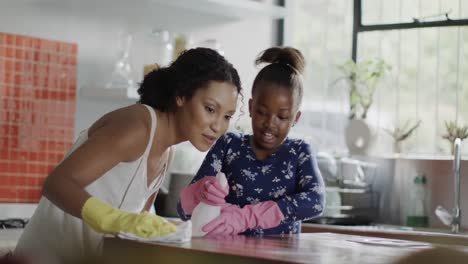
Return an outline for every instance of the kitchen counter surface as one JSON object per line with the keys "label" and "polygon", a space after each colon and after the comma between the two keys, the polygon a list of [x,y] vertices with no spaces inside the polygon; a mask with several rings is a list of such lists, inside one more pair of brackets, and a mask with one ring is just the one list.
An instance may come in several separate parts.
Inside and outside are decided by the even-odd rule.
{"label": "kitchen counter surface", "polygon": [[[110,237],[105,238],[103,251],[105,257],[111,259],[109,263],[220,263],[224,264],[231,263],[309,263],[324,264],[345,263],[350,264],[357,263],[361,264],[390,263],[411,253],[433,248],[433,244],[419,242],[360,236],[332,233],[303,233],[298,235],[282,236],[271,236],[260,238],[252,238],[240,236],[213,238],[194,238],[189,242],[181,244],[171,244],[157,243],[151,244]],[[456,246],[463,251],[468,252],[468,247]]]}

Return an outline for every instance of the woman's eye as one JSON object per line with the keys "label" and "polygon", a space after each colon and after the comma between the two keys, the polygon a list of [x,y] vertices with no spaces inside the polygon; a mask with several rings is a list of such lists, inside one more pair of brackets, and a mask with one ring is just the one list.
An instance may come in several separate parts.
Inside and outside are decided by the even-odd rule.
{"label": "woman's eye", "polygon": [[266,114],[264,111],[258,110],[257,109],[257,113],[260,115],[262,115],[262,116]]}
{"label": "woman's eye", "polygon": [[215,112],[214,108],[207,106],[205,106],[205,110],[210,113],[215,113]]}
{"label": "woman's eye", "polygon": [[279,116],[279,119],[282,120],[288,120],[289,118],[290,117]]}
{"label": "woman's eye", "polygon": [[232,118],[232,116],[230,115],[226,115],[225,118],[227,120],[231,120]]}

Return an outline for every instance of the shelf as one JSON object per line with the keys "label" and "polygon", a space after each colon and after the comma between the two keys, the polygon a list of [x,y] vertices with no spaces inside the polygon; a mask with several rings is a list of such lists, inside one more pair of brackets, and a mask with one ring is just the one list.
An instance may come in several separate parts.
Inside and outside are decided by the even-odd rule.
{"label": "shelf", "polygon": [[359,194],[366,193],[370,193],[370,191],[368,189],[364,188],[347,188],[335,186],[327,186],[326,189],[328,191],[343,193],[354,193]]}
{"label": "shelf", "polygon": [[[375,158],[388,159],[392,159],[399,160],[397,159],[406,160],[446,160],[450,161],[454,160],[453,155],[433,154],[391,154],[383,155],[384,154],[381,155],[369,156]],[[463,155],[461,159],[462,161],[466,161],[468,160],[468,156]]]}
{"label": "shelf", "polygon": [[126,90],[128,89],[123,87],[121,88],[112,88],[108,89],[100,87],[91,87],[85,86],[80,88],[79,94],[84,97],[94,99],[100,99],[119,100],[136,101],[140,98],[136,91]]}
{"label": "shelf", "polygon": [[133,1],[123,0],[84,0],[80,1],[64,0],[44,0],[40,1],[32,0],[26,0],[22,1],[15,1],[6,5],[0,4],[0,9],[4,7],[15,11],[15,7],[20,8],[37,9],[43,16],[57,16],[57,14],[65,16],[78,16],[84,19],[99,19],[110,16],[120,20],[132,23],[138,21],[150,26],[156,26],[172,30],[210,26],[215,24],[236,21],[249,18],[266,18],[275,19],[284,18],[287,13],[286,7],[274,5],[268,1],[267,2],[251,0],[140,0]]}
{"label": "shelf", "polygon": [[154,2],[159,4],[178,8],[211,15],[223,16],[229,19],[237,20],[250,17],[269,17],[275,19],[284,18],[286,14],[286,7],[277,6],[267,3],[263,3],[259,1],[249,0],[200,0],[196,1],[190,0],[178,0],[174,1],[160,0],[151,0]]}
{"label": "shelf", "polygon": [[331,210],[329,209],[334,210],[353,210],[354,208],[353,206],[347,205],[328,205],[327,204],[326,209]]}

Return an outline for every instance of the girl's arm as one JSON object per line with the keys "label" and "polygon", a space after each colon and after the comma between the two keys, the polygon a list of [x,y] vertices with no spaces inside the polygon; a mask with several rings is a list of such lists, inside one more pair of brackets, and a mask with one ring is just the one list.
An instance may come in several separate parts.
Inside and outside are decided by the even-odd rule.
{"label": "girl's arm", "polygon": [[322,215],[325,204],[325,187],[323,179],[319,170],[316,158],[310,147],[307,143],[303,142],[299,149],[298,156],[298,168],[296,172],[298,179],[296,193],[284,197],[276,202],[280,208],[284,216],[283,221],[301,221],[310,219]]}
{"label": "girl's arm", "polygon": [[324,206],[324,183],[318,168],[316,160],[310,149],[309,145],[302,143],[297,152],[298,156],[292,157],[298,159],[297,180],[296,192],[281,199],[274,201],[266,201],[255,204],[250,204],[240,208],[239,206],[233,205],[223,208],[221,215],[203,227],[202,230],[208,233],[208,236],[225,235],[235,235],[244,231],[247,229],[260,227],[266,229],[276,227],[282,222],[287,222],[310,219],[321,214]]}

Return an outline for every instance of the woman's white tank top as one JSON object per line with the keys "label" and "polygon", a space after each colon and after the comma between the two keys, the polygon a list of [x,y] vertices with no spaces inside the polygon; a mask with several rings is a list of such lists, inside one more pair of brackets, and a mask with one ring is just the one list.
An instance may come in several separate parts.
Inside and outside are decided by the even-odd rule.
{"label": "woman's white tank top", "polygon": [[[53,204],[47,198],[42,197],[32,217],[26,227],[15,249],[15,253],[24,254],[33,254],[43,256],[51,261],[53,257],[60,262],[67,259],[97,254],[101,251],[103,235],[94,231],[81,220],[65,212]],[[127,212],[141,212],[150,196],[158,190],[164,179],[167,169],[167,161],[162,174],[157,176],[149,186],[147,179],[147,161],[154,137],[157,121],[155,112],[151,107],[144,105],[151,114],[151,131],[149,141],[143,155],[135,161],[129,162],[121,162],[85,188],[89,194]],[[88,139],[88,128],[80,133],[79,137],[65,156],[65,158]]]}

